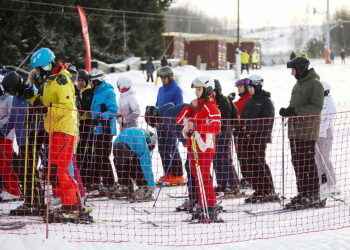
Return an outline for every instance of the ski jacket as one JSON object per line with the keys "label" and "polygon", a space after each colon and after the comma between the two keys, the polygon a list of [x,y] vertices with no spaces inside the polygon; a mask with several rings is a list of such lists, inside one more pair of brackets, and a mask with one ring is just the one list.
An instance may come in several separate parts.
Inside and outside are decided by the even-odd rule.
{"label": "ski jacket", "polygon": [[245,104],[241,117],[240,124],[240,128],[239,133],[242,135],[239,137],[246,138],[252,140],[254,144],[271,143],[271,135],[273,127],[274,122],[275,110],[274,105],[270,97],[270,93],[265,91],[266,90],[261,90],[253,95]]}
{"label": "ski jacket", "polygon": [[133,88],[132,88],[127,91],[123,93],[120,94],[120,96],[118,104],[118,115],[122,117],[122,124],[119,124],[122,126],[122,130],[126,128],[134,127],[138,127],[137,120],[140,115],[140,109],[139,104],[136,98],[136,93]]}
{"label": "ski jacket", "polygon": [[133,128],[128,128],[122,131],[116,139],[113,144],[115,149],[117,142],[126,143],[132,151],[133,156],[138,156],[142,170],[144,174],[144,178],[149,186],[155,186],[154,177],[152,170],[152,160],[151,153],[148,146],[146,139],[149,134],[146,130],[140,128],[132,127]]}
{"label": "ski jacket", "polygon": [[220,93],[216,95],[216,102],[221,114],[221,131],[220,135],[224,138],[231,138],[233,126],[235,122],[234,120],[238,119],[238,112],[236,106],[226,97]]}
{"label": "ski jacket", "polygon": [[6,93],[0,97],[0,128],[6,136],[6,139],[13,140],[14,136],[14,132],[11,130],[7,131],[6,127],[8,126],[9,121],[12,110],[12,106],[13,96],[7,93]]}
{"label": "ski jacket", "polygon": [[148,60],[145,65],[145,68],[146,72],[152,74],[154,72],[155,68],[153,63],[152,60]]}
{"label": "ski jacket", "polygon": [[[66,63],[61,63],[59,62],[55,68],[51,72],[43,86],[43,96],[35,94],[29,101],[32,105],[37,98],[41,101],[43,105],[48,107],[48,113],[43,114],[44,120],[44,125],[46,132],[50,133],[55,132],[60,132],[74,136],[77,134],[78,123],[77,112],[75,102],[75,90],[73,82],[71,80],[71,74],[66,70],[68,66]],[[49,107],[51,103],[53,107]]]}
{"label": "ski jacket", "polygon": [[92,101],[91,108],[92,114],[92,118],[98,118],[103,119],[95,129],[94,132],[96,134],[110,134],[115,135],[117,134],[116,125],[116,117],[118,110],[115,91],[113,86],[105,81],[103,81],[94,91],[94,95]]}
{"label": "ski jacket", "polygon": [[238,116],[240,117],[242,113],[244,106],[247,100],[251,98],[252,97],[251,94],[247,93],[246,93],[240,97],[240,99],[235,102],[235,104],[237,108],[238,112]]}
{"label": "ski jacket", "polygon": [[295,109],[296,116],[288,119],[288,135],[290,139],[317,140],[319,135],[320,123],[320,115],[323,107],[324,97],[324,92],[323,87],[319,80],[319,76],[316,73],[314,69],[310,69],[306,76],[302,79],[298,80],[293,88],[292,92],[289,106]]}
{"label": "ski jacket", "polygon": [[244,64],[249,64],[249,54],[247,52],[243,52],[241,55],[241,63]]}
{"label": "ski jacket", "polygon": [[319,137],[322,137],[327,138],[327,130],[334,127],[333,126],[337,110],[332,96],[325,96],[324,99],[324,103],[323,108],[321,113],[320,132]]}
{"label": "ski jacket", "polygon": [[258,63],[258,55],[256,53],[252,53],[251,57],[252,59],[252,63]]}
{"label": "ski jacket", "polygon": [[179,87],[178,83],[174,80],[173,80],[168,84],[166,84],[159,88],[157,98],[156,106],[159,107],[171,102],[175,104],[175,105],[182,104],[183,102],[183,92],[181,88]]}
{"label": "ski jacket", "polygon": [[[198,99],[198,104],[199,110],[190,106],[186,106],[180,113],[177,117],[177,123],[184,126],[183,134],[187,141],[187,145],[192,145],[191,139],[189,134],[194,134],[197,144],[197,148],[202,152],[207,152],[215,150],[215,135],[219,133],[221,129],[221,121],[220,123],[221,115],[219,110],[217,107],[215,99],[211,98],[214,99],[204,104],[203,103],[203,99]],[[189,131],[188,126],[188,122],[192,122],[195,126],[193,131]]]}

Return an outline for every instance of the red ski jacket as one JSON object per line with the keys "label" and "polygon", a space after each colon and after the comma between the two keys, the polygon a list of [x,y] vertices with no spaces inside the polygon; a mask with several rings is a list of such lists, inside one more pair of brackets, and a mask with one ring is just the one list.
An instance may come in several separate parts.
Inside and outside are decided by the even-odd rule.
{"label": "red ski jacket", "polygon": [[239,117],[239,119],[241,115],[245,104],[247,100],[251,98],[252,97],[251,94],[247,93],[246,94],[240,97],[240,99],[235,102],[236,107],[237,107]]}

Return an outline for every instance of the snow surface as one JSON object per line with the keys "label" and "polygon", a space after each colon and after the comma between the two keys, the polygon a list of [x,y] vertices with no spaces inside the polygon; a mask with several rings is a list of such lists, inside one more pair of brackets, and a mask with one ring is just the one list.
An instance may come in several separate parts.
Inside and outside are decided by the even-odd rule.
{"label": "snow surface", "polygon": [[[241,206],[243,200],[224,200],[222,204],[225,208],[235,210],[235,213],[224,213],[220,216],[226,220],[226,224],[194,225],[189,225],[181,220],[187,219],[188,215],[184,213],[169,214],[170,210],[181,203],[182,199],[170,199],[167,194],[185,195],[186,187],[172,187],[163,189],[156,207],[152,208],[153,202],[132,204],[121,201],[111,200],[94,200],[89,204],[94,208],[93,215],[98,224],[86,226],[66,224],[50,224],[50,238],[45,240],[45,225],[40,223],[28,224],[25,228],[9,232],[0,232],[0,249],[81,249],[140,249],[175,249],[175,247],[153,246],[158,245],[209,244],[213,242],[229,242],[233,239],[245,240],[237,243],[191,247],[191,249],[225,249],[229,248],[246,249],[347,249],[350,244],[350,228],[280,237],[289,234],[324,230],[349,226],[349,205],[334,201],[329,201],[326,208],[318,210],[308,210],[291,213],[259,216],[255,217],[242,213],[243,209],[258,211],[270,210],[280,208],[279,204],[272,204]],[[320,75],[322,80],[328,81],[333,87],[331,92],[336,102],[338,111],[349,111],[350,69],[349,65],[341,65],[337,60],[335,65],[325,65],[322,60],[311,60],[312,65]],[[265,80],[265,89],[271,92],[277,114],[280,107],[287,106],[295,80],[284,64],[271,67],[266,67],[250,73],[261,75]],[[237,90],[234,88],[235,75],[233,71],[200,71],[191,66],[174,68],[175,74],[184,92],[184,102],[189,102],[195,97],[194,92],[190,87],[191,81],[199,75],[208,75],[221,81],[224,95]],[[131,77],[143,114],[146,106],[155,104],[158,89],[161,85],[160,79],[157,86],[146,82],[145,77],[141,71],[131,71],[123,73],[115,73],[107,76],[107,80],[116,86],[117,80],[121,75]],[[343,177],[338,181],[344,195],[349,196],[346,180],[350,178],[347,168],[349,149],[348,140],[341,141],[342,132],[348,136],[349,129],[348,124],[344,124],[337,131],[335,154],[340,167],[335,171]],[[268,156],[277,192],[281,192],[281,163],[279,157],[281,153],[281,136],[280,131],[274,134],[274,142],[268,150]],[[294,174],[290,163],[286,165],[286,196],[289,197],[296,193]],[[159,155],[154,154],[153,159],[155,173],[158,178],[162,173],[159,161]],[[69,237],[74,241],[84,240],[87,236],[92,241],[126,241],[126,243],[68,242]],[[159,223],[160,227],[154,227],[149,224],[142,224],[138,219],[145,221],[150,220]],[[0,206],[5,211],[19,204],[13,202]],[[151,215],[134,211],[130,207],[152,211]],[[275,127],[281,126],[279,119],[276,119]],[[251,240],[267,237],[279,237],[271,239]],[[17,232],[29,235],[15,235]],[[290,158],[286,157],[285,162],[290,162]],[[21,219],[30,222],[30,218]],[[186,152],[182,147],[180,152]]]}

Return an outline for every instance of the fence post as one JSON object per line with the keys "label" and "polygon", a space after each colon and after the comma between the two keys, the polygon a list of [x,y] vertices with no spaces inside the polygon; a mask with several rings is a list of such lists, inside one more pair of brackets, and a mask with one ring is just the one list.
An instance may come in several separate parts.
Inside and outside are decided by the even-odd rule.
{"label": "fence post", "polygon": [[282,200],[282,205],[284,208],[284,202],[285,198],[284,189],[285,189],[284,185],[285,181],[284,178],[285,170],[284,172],[285,167],[284,162],[284,156],[285,152],[284,147],[284,139],[285,135],[284,130],[285,123],[285,119],[286,118],[282,117],[282,198],[281,196]]}

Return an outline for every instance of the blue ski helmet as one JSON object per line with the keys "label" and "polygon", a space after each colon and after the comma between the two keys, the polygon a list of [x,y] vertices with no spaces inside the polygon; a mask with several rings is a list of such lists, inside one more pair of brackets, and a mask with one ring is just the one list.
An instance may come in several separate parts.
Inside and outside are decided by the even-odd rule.
{"label": "blue ski helmet", "polygon": [[44,68],[48,67],[53,61],[54,61],[55,57],[54,53],[49,49],[47,48],[41,48],[34,53],[31,58],[30,63],[31,68],[41,67],[42,68],[45,70],[49,70]]}

